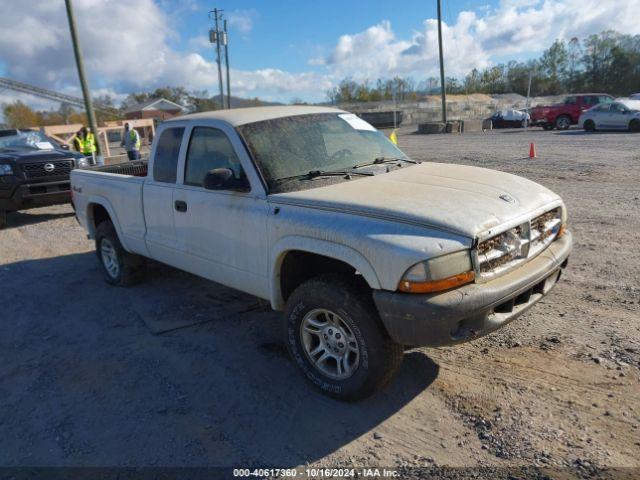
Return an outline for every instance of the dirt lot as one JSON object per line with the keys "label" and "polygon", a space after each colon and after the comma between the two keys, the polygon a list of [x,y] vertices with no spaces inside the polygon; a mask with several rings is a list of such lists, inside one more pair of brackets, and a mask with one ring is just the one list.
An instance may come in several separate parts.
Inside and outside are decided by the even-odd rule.
{"label": "dirt lot", "polygon": [[[301,465],[402,467],[408,476],[419,476],[441,466],[489,467],[483,477],[494,478],[500,468],[527,465],[560,468],[561,475],[606,474],[607,467],[640,467],[640,135],[570,132],[500,132],[419,137],[405,128],[399,137],[400,147],[417,159],[485,166],[522,175],[558,191],[567,202],[576,243],[568,270],[555,291],[532,310],[500,332],[462,347],[408,351],[398,378],[382,393],[358,404],[342,404],[319,395],[303,381],[281,345],[279,317],[258,301],[164,266],[153,265],[146,283],[127,290],[106,286],[100,277],[92,247],[66,205],[9,215],[9,229],[0,232],[0,350],[0,466],[296,466]],[[535,140],[540,158],[527,160],[528,141]],[[203,322],[186,328],[152,334],[182,322]]]}

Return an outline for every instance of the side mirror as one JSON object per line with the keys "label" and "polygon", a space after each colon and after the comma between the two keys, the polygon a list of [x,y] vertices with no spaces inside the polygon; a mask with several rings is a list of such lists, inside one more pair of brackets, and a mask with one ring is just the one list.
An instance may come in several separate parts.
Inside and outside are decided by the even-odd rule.
{"label": "side mirror", "polygon": [[203,183],[203,188],[210,190],[224,190],[247,191],[250,189],[247,181],[243,179],[239,180],[235,178],[232,170],[228,168],[217,168],[209,171],[205,176]]}

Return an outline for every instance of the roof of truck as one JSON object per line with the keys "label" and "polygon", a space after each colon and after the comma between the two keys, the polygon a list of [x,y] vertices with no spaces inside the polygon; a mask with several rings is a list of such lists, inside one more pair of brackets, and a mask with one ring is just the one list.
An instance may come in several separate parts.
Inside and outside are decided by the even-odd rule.
{"label": "roof of truck", "polygon": [[327,113],[347,113],[342,110],[334,108],[318,106],[267,106],[265,107],[254,107],[212,111],[190,114],[173,118],[165,121],[165,123],[174,121],[189,120],[193,119],[204,120],[213,119],[225,121],[234,126],[238,126],[261,121],[291,116],[310,114]]}

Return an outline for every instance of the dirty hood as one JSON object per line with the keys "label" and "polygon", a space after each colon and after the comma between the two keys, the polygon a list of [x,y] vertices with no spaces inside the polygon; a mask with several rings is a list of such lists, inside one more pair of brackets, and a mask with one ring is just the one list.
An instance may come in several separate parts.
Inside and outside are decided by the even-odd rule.
{"label": "dirty hood", "polygon": [[365,178],[358,178],[340,183],[301,191],[270,195],[270,201],[280,204],[288,204],[370,216],[433,227],[473,238],[481,233],[523,217],[541,208],[561,201],[557,195],[541,185],[521,177],[498,171],[468,166],[437,163],[424,163]]}

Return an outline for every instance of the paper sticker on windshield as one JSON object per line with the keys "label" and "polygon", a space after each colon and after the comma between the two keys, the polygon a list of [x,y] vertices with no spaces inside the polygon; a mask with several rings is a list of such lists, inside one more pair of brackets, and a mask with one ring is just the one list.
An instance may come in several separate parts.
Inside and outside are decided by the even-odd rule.
{"label": "paper sticker on windshield", "polygon": [[38,149],[46,150],[53,149],[54,149],[53,145],[49,142],[48,141],[45,141],[41,142],[36,142],[35,144]]}
{"label": "paper sticker on windshield", "polygon": [[368,123],[355,115],[356,114],[340,114],[339,117],[345,121],[353,128],[357,130],[376,131],[376,129]]}

